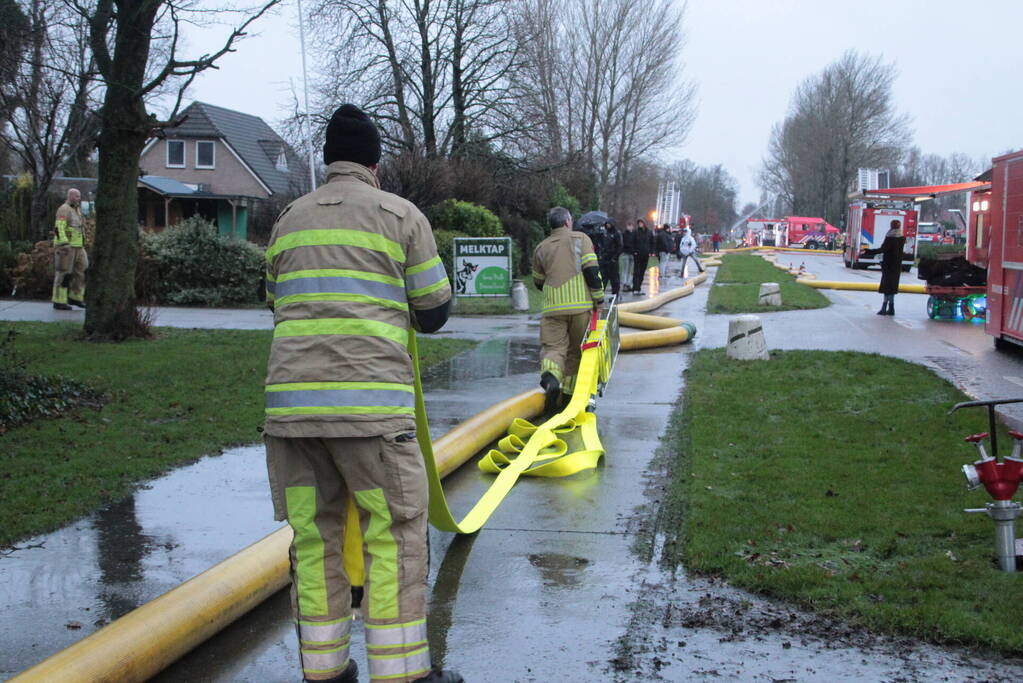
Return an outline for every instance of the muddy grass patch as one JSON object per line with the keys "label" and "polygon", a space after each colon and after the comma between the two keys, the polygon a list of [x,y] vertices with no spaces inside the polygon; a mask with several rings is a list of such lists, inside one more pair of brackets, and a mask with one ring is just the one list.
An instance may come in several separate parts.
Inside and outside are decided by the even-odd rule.
{"label": "muddy grass patch", "polygon": [[981,645],[1012,653],[1023,653],[1023,613],[1016,607],[1023,594],[1020,578],[993,569],[993,525],[988,519],[963,515],[962,508],[982,505],[987,495],[964,490],[960,466],[976,457],[961,438],[984,429],[984,415],[963,412],[947,417],[948,408],[967,397],[924,368],[895,359],[860,353],[774,352],[770,362],[743,363],[726,358],[722,350],[703,350],[694,355],[687,377],[686,403],[670,426],[667,442],[674,457],[655,526],[665,534],[663,563],[726,578],[732,584],[791,601],[858,626],[926,638],[935,642]]}

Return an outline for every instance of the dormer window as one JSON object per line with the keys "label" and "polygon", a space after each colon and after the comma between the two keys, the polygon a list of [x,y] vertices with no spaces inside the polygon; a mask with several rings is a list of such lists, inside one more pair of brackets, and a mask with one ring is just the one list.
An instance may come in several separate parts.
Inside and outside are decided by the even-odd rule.
{"label": "dormer window", "polygon": [[196,151],[195,168],[200,169],[215,169],[215,143],[212,141],[196,141]]}
{"label": "dormer window", "polygon": [[181,140],[166,140],[166,160],[165,164],[167,168],[185,168],[185,143]]}
{"label": "dormer window", "polygon": [[276,169],[283,172],[288,172],[288,164],[286,155],[283,149],[278,153],[275,165]]}

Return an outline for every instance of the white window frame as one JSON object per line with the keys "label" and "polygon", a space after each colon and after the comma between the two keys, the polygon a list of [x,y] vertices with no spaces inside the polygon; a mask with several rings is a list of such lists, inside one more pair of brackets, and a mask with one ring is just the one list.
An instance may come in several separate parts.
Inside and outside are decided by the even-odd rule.
{"label": "white window frame", "polygon": [[[186,152],[187,146],[183,140],[166,140],[165,149],[165,168],[186,168],[187,162],[187,154]],[[172,143],[181,145],[182,159],[182,164],[173,164],[170,162],[169,151]]]}
{"label": "white window frame", "polygon": [[277,156],[275,163],[275,167],[278,171],[285,172],[289,171],[287,160],[287,156],[283,147]]}
{"label": "white window frame", "polygon": [[[215,141],[197,140],[195,143],[195,169],[216,169],[216,148]],[[210,144],[211,146],[213,160],[211,165],[199,165],[199,144]]]}

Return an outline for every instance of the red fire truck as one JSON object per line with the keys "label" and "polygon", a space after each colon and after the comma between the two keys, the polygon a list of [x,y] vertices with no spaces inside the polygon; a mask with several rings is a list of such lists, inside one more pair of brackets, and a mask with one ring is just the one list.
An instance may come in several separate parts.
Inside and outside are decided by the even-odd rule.
{"label": "red fire truck", "polygon": [[865,269],[872,265],[880,265],[881,256],[868,257],[863,255],[864,250],[879,248],[893,222],[899,221],[906,239],[903,257],[903,271],[908,273],[916,257],[916,240],[917,214],[915,202],[925,188],[913,187],[909,188],[890,188],[878,190],[863,190],[850,196],[847,239],[843,256],[845,267],[856,269]]}
{"label": "red fire truck", "polygon": [[801,247],[808,249],[821,249],[826,248],[836,240],[841,231],[827,222],[822,218],[793,216],[787,216],[783,225],[783,246]]}
{"label": "red fire truck", "polygon": [[987,267],[987,312],[985,330],[995,338],[996,347],[1003,347],[1010,343],[1023,346],[1023,150],[993,159],[991,171],[980,178],[970,197],[967,243],[967,259],[975,265]]}

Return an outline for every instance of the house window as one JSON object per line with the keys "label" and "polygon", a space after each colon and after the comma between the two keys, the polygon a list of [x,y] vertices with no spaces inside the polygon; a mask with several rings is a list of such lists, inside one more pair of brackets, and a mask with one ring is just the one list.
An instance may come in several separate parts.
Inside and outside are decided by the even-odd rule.
{"label": "house window", "polygon": [[215,163],[214,142],[210,141],[196,141],[196,156],[195,167],[211,169],[215,168]]}
{"label": "house window", "polygon": [[184,141],[178,140],[166,140],[166,167],[171,168],[185,168],[185,145]]}
{"label": "house window", "polygon": [[279,153],[276,160],[275,165],[276,169],[283,172],[288,172],[288,167],[287,158],[284,150],[282,149]]}

